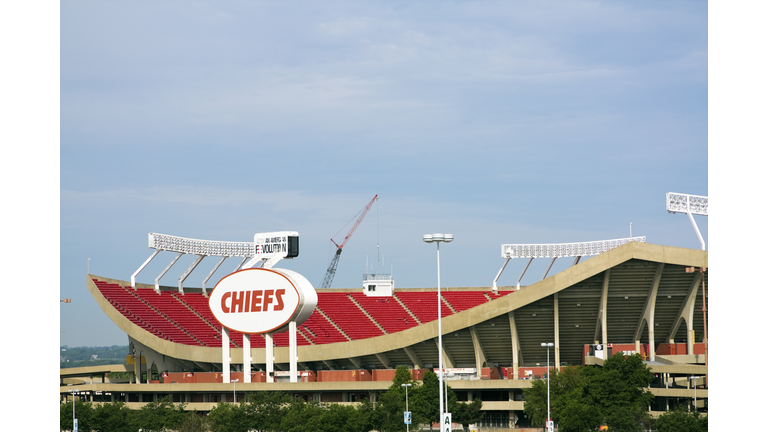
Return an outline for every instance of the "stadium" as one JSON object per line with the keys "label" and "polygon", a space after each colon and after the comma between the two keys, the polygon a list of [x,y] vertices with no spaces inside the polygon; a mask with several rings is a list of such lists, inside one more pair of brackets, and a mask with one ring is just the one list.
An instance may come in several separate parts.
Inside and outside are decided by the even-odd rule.
{"label": "stadium", "polygon": [[[156,250],[129,281],[88,274],[84,283],[103,311],[128,336],[129,354],[124,365],[60,369],[60,400],[75,397],[96,403],[122,401],[134,409],[168,395],[191,411],[208,412],[219,402],[230,402],[248,392],[282,391],[310,401],[354,404],[365,398],[373,401],[390,386],[396,366],[407,366],[417,380],[427,368],[439,371],[441,351],[446,380],[462,402],[482,398],[485,416],[478,428],[530,428],[524,409],[523,390],[546,374],[547,366],[600,365],[608,356],[639,353],[655,377],[650,390],[655,397],[651,410],[655,416],[681,405],[707,411],[706,287],[708,283],[708,251],[645,243],[644,237],[554,245],[501,245],[505,265],[512,258],[541,259],[574,258],[571,267],[525,286],[452,287],[398,288],[390,275],[367,275],[362,287],[343,289],[317,289],[316,305],[307,318],[290,329],[250,335],[222,325],[208,302],[215,288],[184,286],[184,281],[205,256],[221,257],[210,277],[227,257],[243,257],[236,269],[271,268],[279,260],[265,254],[257,233],[254,242],[216,242],[150,234],[150,247]],[[135,282],[135,276],[161,251],[198,255],[199,259],[180,276],[178,286],[162,286],[158,282],[176,260],[164,270],[154,285]],[[129,382],[109,382],[106,373],[129,372]],[[295,339],[295,356],[289,343]],[[690,215],[692,203],[683,210]],[[542,343],[553,343],[551,351]],[[292,252],[289,244],[283,257]]]}

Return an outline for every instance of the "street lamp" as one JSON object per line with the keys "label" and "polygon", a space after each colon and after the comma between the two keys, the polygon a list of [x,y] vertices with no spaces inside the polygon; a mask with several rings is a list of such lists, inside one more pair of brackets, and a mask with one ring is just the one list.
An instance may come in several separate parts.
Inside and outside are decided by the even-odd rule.
{"label": "street lamp", "polygon": [[401,387],[405,387],[406,391],[406,409],[405,420],[404,418],[407,428],[407,432],[409,432],[410,418],[410,414],[408,402],[408,387],[412,386],[412,384],[401,384]]}
{"label": "street lamp", "polygon": [[[698,411],[697,402],[696,392],[697,386],[695,381],[694,382],[694,410],[697,411]],[[688,379],[690,380],[697,380],[702,377],[700,376],[692,376]]]}
{"label": "street lamp", "polygon": [[78,430],[78,426],[76,417],[75,412],[75,394],[79,394],[79,390],[77,389],[71,389],[67,391],[72,394],[73,410],[73,432],[77,432]]}
{"label": "street lamp", "polygon": [[440,242],[452,242],[454,238],[452,234],[443,234],[438,233],[434,234],[427,234],[423,236],[423,241],[427,243],[437,242],[437,291],[438,313],[438,331],[439,363],[440,375],[439,373],[440,395],[439,400],[440,422],[442,426],[444,410],[443,397],[443,377],[444,373],[443,364],[442,339],[441,314],[440,274],[440,263],[439,246]]}
{"label": "street lamp", "polygon": [[549,364],[550,360],[549,353],[549,348],[554,346],[554,343],[541,343],[541,346],[547,348],[547,431],[552,432],[553,430],[553,425],[551,420],[550,401],[550,373]]}
{"label": "street lamp", "polygon": [[235,380],[230,380],[231,383],[233,383],[233,398],[235,404],[236,402],[236,383],[240,380],[238,379],[233,379]]}

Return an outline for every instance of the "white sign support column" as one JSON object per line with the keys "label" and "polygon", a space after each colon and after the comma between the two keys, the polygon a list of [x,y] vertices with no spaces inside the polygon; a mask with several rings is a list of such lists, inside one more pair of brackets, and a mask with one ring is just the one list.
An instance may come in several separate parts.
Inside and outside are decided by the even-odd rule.
{"label": "white sign support column", "polygon": [[251,355],[251,334],[243,334],[243,361],[244,383],[251,383],[251,364],[252,360]]}
{"label": "white sign support column", "polygon": [[297,328],[296,321],[291,321],[289,324],[289,344],[290,382],[297,382]]}
{"label": "white sign support column", "polygon": [[230,383],[230,346],[229,331],[226,327],[222,327],[222,383]]}
{"label": "white sign support column", "polygon": [[266,370],[267,373],[266,382],[270,383],[274,382],[274,348],[272,334],[268,333],[263,336],[265,336]]}

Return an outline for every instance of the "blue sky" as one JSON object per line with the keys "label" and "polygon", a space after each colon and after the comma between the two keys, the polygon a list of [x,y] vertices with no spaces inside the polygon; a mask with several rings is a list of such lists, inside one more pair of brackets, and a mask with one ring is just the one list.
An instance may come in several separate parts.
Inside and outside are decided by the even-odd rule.
{"label": "blue sky", "polygon": [[[147,247],[147,232],[211,240],[251,241],[255,232],[295,229],[301,236],[301,256],[278,265],[298,271],[319,286],[333,252],[330,241],[377,194],[381,197],[343,251],[333,287],[359,288],[368,260],[376,271],[393,271],[397,287],[436,287],[435,246],[421,242],[423,233],[452,232],[457,240],[441,248],[442,286],[489,286],[502,264],[501,243],[559,243],[628,237],[630,221],[635,235],[647,236],[647,242],[690,248],[700,247],[688,217],[665,212],[665,192],[708,195],[708,3],[696,1],[662,2],[290,2],[110,2],[70,1],[61,3],[60,80],[60,295],[73,301],[60,309],[60,343],[72,346],[126,344],[126,335],[103,314],[84,286],[87,265],[93,274],[126,280],[153,251]],[[163,252],[137,279],[150,284],[174,256]],[[499,285],[513,285],[525,263],[519,260],[508,265]],[[209,258],[185,282],[198,287],[217,260]],[[549,263],[537,259],[522,284],[538,281]],[[185,257],[161,281],[173,286],[192,257]],[[225,263],[213,279],[226,275],[238,263],[233,259]],[[708,243],[707,217],[695,219]],[[552,272],[564,269],[572,260],[558,260]]]}

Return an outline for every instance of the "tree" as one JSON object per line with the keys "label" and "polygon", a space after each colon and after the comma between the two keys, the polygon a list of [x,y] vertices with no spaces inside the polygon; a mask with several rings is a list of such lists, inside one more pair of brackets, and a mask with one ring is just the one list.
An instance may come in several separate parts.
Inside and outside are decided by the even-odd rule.
{"label": "tree", "polygon": [[181,423],[185,415],[184,408],[185,404],[181,403],[177,406],[173,405],[170,394],[158,401],[148,403],[140,409],[132,416],[133,420],[132,425],[137,429],[141,429],[146,432],[161,432],[170,429],[175,430]]}
{"label": "tree", "polygon": [[414,395],[417,394],[420,388],[417,383],[413,379],[411,371],[405,367],[400,366],[396,368],[395,375],[389,388],[379,399],[379,404],[376,408],[377,413],[376,418],[378,421],[377,427],[383,432],[406,431],[406,426],[404,422],[403,414],[406,410],[406,391],[402,384],[412,384],[408,391],[411,412],[414,411]]}
{"label": "tree", "polygon": [[[586,392],[589,381],[584,369],[580,367],[568,367],[560,371],[552,368],[549,378],[550,383],[550,402],[552,419],[558,423],[559,429],[563,432],[578,432],[586,430],[592,430],[599,426],[601,419],[601,413],[590,401]],[[547,418],[547,380],[536,380],[530,389],[525,389],[525,410],[534,425],[544,425]]]}
{"label": "tree", "polygon": [[106,403],[95,407],[92,422],[93,430],[101,432],[133,432],[135,429],[131,427],[133,420],[134,411],[128,408],[124,402],[119,401],[114,403]]}
{"label": "tree", "polygon": [[484,414],[481,410],[482,406],[482,399],[476,398],[472,402],[465,404],[461,403],[457,403],[449,410],[452,414],[452,421],[463,425],[465,432],[469,430],[469,425],[476,423],[483,418]]}
{"label": "tree", "polygon": [[537,426],[543,425],[547,417],[547,388],[546,381],[542,380],[534,380],[531,387],[523,390],[525,402],[524,407],[524,411],[528,416],[532,425]]}
{"label": "tree", "polygon": [[278,431],[280,428],[281,413],[294,401],[291,396],[281,392],[258,392],[247,394],[242,405],[243,414],[248,418],[244,425],[250,429],[266,432]]}
{"label": "tree", "polygon": [[373,430],[381,430],[380,426],[382,422],[382,410],[377,408],[376,404],[365,398],[360,403],[357,408],[358,413],[354,431],[365,432]]}
{"label": "tree", "polygon": [[190,412],[185,415],[178,428],[178,432],[208,432],[209,429],[208,424],[207,417],[203,415],[199,415],[196,411],[194,412]]}
{"label": "tree", "polygon": [[312,432],[321,430],[325,410],[322,405],[314,403],[308,403],[300,398],[294,399],[283,413],[280,425],[280,430],[286,432]]}
{"label": "tree", "polygon": [[615,355],[604,361],[603,368],[586,368],[589,384],[587,390],[588,395],[592,403],[598,408],[605,423],[612,429],[632,432],[642,430],[644,425],[649,424],[651,420],[648,408],[653,399],[653,394],[645,390],[651,383],[653,375],[649,368],[642,363],[642,359],[639,354],[629,356]]}
{"label": "tree", "polygon": [[[411,400],[412,411],[416,420],[420,423],[429,423],[431,431],[432,429],[432,424],[440,422],[439,401],[439,389],[440,385],[438,376],[432,370],[426,370],[422,380],[422,385],[413,392],[414,396]],[[447,390],[447,401],[446,406],[449,412],[452,412],[456,404],[456,395],[448,385]]]}
{"label": "tree", "polygon": [[707,416],[702,416],[697,412],[687,412],[682,405],[673,410],[665,413],[659,416],[655,423],[655,428],[660,432],[703,432],[707,431],[708,424],[707,420]]}
{"label": "tree", "polygon": [[208,421],[212,431],[217,432],[247,432],[251,429],[250,422],[242,403],[238,404],[220,402],[208,413]]}
{"label": "tree", "polygon": [[[92,432],[93,405],[89,402],[84,402],[76,398],[75,405],[75,415],[78,420],[78,430],[84,432]],[[73,430],[73,402],[70,401],[60,406],[60,427],[62,431],[67,430]]]}
{"label": "tree", "polygon": [[601,420],[601,413],[588,397],[587,390],[589,381],[582,367],[567,367],[561,371],[553,368],[550,379],[550,387],[555,396],[552,406],[552,418],[558,423],[559,429],[563,432],[577,432],[593,430],[599,427]]}

